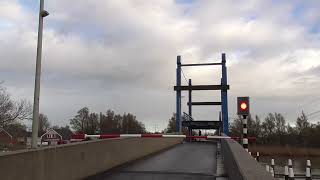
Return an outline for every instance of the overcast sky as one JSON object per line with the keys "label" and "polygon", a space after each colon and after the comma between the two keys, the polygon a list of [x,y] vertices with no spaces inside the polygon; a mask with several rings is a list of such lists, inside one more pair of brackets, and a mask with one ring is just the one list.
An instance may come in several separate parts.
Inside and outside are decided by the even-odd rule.
{"label": "overcast sky", "polygon": [[[285,1],[223,0],[125,0],[45,0],[45,9],[51,14],[45,18],[44,31],[40,111],[46,114],[53,125],[66,125],[79,109],[85,106],[96,112],[112,109],[118,113],[131,112],[151,130],[165,128],[169,118],[175,110],[175,94],[173,87],[175,80],[176,56],[181,54],[183,63],[220,62],[223,51],[227,55],[228,79],[231,88],[229,92],[229,115],[235,118],[236,96],[251,96],[251,113],[263,117],[270,112],[280,112],[292,123],[303,109],[307,114],[320,110],[320,1],[289,0]],[[10,94],[16,98],[25,98],[33,102],[33,94],[38,18],[38,0],[0,0],[0,80],[5,81],[4,85]],[[221,73],[221,67],[184,67],[185,78],[191,78],[194,84],[218,84]],[[217,120],[219,107],[194,107],[194,119]],[[194,101],[219,101],[220,92],[198,92],[194,94]],[[311,122],[316,122],[320,116],[310,116]],[[185,98],[183,98],[183,111],[187,111]]]}

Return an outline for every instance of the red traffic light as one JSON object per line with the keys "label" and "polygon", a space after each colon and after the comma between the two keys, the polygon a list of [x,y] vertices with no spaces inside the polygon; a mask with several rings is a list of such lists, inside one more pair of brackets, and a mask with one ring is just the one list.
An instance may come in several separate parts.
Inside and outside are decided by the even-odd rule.
{"label": "red traffic light", "polygon": [[240,106],[240,107],[242,110],[246,110],[248,106],[246,102],[242,102]]}
{"label": "red traffic light", "polygon": [[238,97],[237,100],[237,107],[238,111],[237,114],[240,115],[244,115],[246,116],[250,114],[249,109],[250,111],[249,97]]}

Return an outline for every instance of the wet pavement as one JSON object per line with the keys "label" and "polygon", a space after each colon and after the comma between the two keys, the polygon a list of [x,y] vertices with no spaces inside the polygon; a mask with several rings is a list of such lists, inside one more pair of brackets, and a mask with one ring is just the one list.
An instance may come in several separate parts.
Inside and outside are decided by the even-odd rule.
{"label": "wet pavement", "polygon": [[209,180],[215,179],[216,175],[216,144],[212,142],[195,142],[191,143],[184,143],[176,146],[170,149],[160,153],[144,159],[131,163],[124,167],[115,169],[111,171],[106,172],[90,178],[90,180],[158,180],[162,179],[171,180],[178,180],[182,179],[195,180]]}

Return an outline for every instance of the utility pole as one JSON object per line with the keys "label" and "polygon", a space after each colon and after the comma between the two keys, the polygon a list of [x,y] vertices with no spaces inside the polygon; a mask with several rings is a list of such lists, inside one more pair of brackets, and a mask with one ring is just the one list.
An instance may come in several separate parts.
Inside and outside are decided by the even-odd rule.
{"label": "utility pole", "polygon": [[33,148],[37,148],[38,139],[39,113],[39,106],[40,86],[41,66],[42,45],[43,25],[43,21],[44,17],[48,16],[49,14],[48,12],[44,10],[44,0],[40,0],[39,18],[38,33],[37,53],[36,60],[36,66],[35,81],[34,98],[33,113],[32,132],[32,138],[31,147]]}

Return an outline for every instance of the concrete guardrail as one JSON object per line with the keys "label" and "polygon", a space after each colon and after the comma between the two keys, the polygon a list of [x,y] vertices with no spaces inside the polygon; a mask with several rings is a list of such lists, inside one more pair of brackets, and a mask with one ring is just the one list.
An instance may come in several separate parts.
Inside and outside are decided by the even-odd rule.
{"label": "concrete guardrail", "polygon": [[224,160],[224,167],[225,167],[230,180],[275,180],[271,175],[271,174],[266,171],[264,167],[260,164],[246,151],[243,148],[239,143],[231,139],[222,139],[221,142],[222,153]]}
{"label": "concrete guardrail", "polygon": [[0,179],[3,180],[58,180],[66,180],[81,179],[102,172],[120,165],[126,163],[130,162],[143,157],[160,151],[180,143],[184,140],[182,138],[123,138],[121,139],[114,139],[91,141],[62,145],[37,149],[16,151],[0,155]]}

